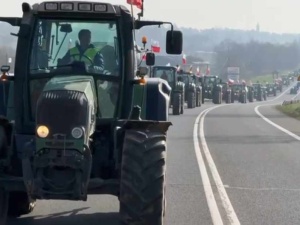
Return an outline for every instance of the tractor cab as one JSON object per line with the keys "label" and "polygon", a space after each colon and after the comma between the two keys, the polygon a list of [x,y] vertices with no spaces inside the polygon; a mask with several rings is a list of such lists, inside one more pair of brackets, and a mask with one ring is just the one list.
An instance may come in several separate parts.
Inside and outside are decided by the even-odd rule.
{"label": "tractor cab", "polygon": [[163,79],[167,81],[171,87],[176,83],[177,79],[176,67],[168,66],[153,66],[152,68],[152,72],[151,77],[154,77]]}

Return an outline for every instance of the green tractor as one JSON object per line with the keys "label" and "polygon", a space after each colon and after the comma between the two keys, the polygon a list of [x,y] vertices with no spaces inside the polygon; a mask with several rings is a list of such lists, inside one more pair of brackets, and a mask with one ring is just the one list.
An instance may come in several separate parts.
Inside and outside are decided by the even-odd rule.
{"label": "green tractor", "polygon": [[195,75],[192,75],[193,81],[196,86],[196,107],[200,107],[202,104],[202,85],[200,77]]}
{"label": "green tractor", "polygon": [[184,98],[187,103],[188,108],[193,108],[201,106],[201,93],[199,85],[195,82],[195,78],[194,77],[190,72],[186,72],[186,71],[181,70],[177,72],[178,74],[178,80],[184,82],[185,84],[185,98]]}
{"label": "green tractor", "polygon": [[[130,11],[125,7],[108,3],[90,2],[61,2],[55,1],[31,5],[22,3],[23,18],[0,17],[0,21],[19,27],[17,46],[14,73],[13,77],[1,77],[0,83],[9,88],[6,109],[0,120],[0,225],[6,225],[7,214],[15,217],[32,212],[36,199],[86,201],[89,194],[108,194],[117,196],[120,202],[120,217],[122,224],[151,225],[162,225],[166,207],[166,142],[167,130],[171,124],[168,120],[169,105],[171,90],[166,81],[154,78],[145,78],[147,67],[137,67],[135,48],[134,32],[144,26],[151,25],[161,25],[165,22],[135,20]],[[65,38],[76,39],[82,29],[89,29],[94,39],[105,39],[107,46],[104,51],[89,48],[89,54],[72,55],[73,60],[64,61],[70,46],[68,42],[64,42]],[[166,53],[171,54],[182,54],[182,32],[173,30],[173,25],[166,35]],[[155,62],[155,53],[147,52],[147,66],[153,66]],[[116,63],[114,68],[104,60],[113,57]],[[96,59],[103,54],[104,64],[100,65]],[[8,73],[9,67],[2,67],[2,72]]]}
{"label": "green tractor", "polygon": [[254,99],[256,99],[256,101],[262,101],[267,99],[267,94],[266,87],[259,83],[253,83],[252,86],[254,90]]}
{"label": "green tractor", "polygon": [[231,95],[232,90],[229,84],[230,83],[224,82],[221,83],[222,87],[222,100],[225,101],[226,104],[230,104],[231,103],[231,99],[232,93]]}
{"label": "green tractor", "polygon": [[167,66],[153,66],[152,68],[152,72],[150,76],[167,80],[168,83],[172,89],[171,94],[170,106],[172,106],[172,109],[173,115],[179,115],[184,113],[184,106],[185,100],[184,102],[185,94],[185,83],[178,81],[177,67]]}
{"label": "green tractor", "polygon": [[204,100],[207,99],[211,99],[214,104],[221,104],[222,102],[222,81],[218,76],[214,76],[208,75],[209,76],[205,76],[201,77],[202,89],[202,103],[204,103]]}

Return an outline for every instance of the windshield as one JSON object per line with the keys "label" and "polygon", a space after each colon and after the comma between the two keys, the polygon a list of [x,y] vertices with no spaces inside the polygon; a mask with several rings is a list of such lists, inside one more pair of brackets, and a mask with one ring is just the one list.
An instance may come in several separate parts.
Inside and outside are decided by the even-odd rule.
{"label": "windshield", "polygon": [[205,77],[205,84],[210,85],[210,86],[214,84],[216,82],[216,78],[214,77]]}
{"label": "windshield", "polygon": [[31,56],[30,61],[30,74],[51,73],[53,68],[57,66],[64,67],[75,61],[79,61],[84,63],[90,73],[99,73],[103,74],[103,70],[107,70],[111,75],[116,76],[119,74],[118,67],[119,63],[118,38],[116,26],[115,22],[111,21],[87,21],[65,20],[60,20],[40,19],[37,23],[35,30]]}
{"label": "windshield", "polygon": [[243,90],[244,87],[241,85],[233,85],[232,88],[234,91],[238,91]]}
{"label": "windshield", "polygon": [[45,85],[52,75],[72,75],[72,70],[70,65],[75,61],[80,61],[84,66],[86,70],[83,70],[83,75],[93,75],[95,80],[95,86],[97,87],[99,114],[100,118],[112,118],[114,115],[115,105],[117,100],[116,96],[118,88],[118,83],[111,82],[100,80],[105,78],[96,76],[101,75],[118,76],[120,72],[118,67],[120,60],[118,45],[118,35],[116,27],[116,22],[112,21],[88,21],[39,19],[35,28],[30,63],[30,68],[29,72],[30,80],[31,112],[33,120],[35,117],[36,102]]}
{"label": "windshield", "polygon": [[168,82],[172,82],[174,81],[175,71],[173,68],[159,68],[155,67],[157,68],[153,68],[153,76],[156,77],[164,79],[168,81]]}

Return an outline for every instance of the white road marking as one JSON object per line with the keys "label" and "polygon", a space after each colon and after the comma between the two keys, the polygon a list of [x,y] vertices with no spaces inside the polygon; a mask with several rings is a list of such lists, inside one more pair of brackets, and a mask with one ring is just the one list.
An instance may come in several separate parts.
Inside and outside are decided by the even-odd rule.
{"label": "white road marking", "polygon": [[300,141],[300,137],[299,136],[284,128],[273,122],[260,113],[258,109],[262,106],[270,106],[268,105],[258,105],[260,106],[256,106],[254,110],[255,110],[255,113],[259,116],[265,121],[276,128],[290,136],[299,141]]}
{"label": "white road marking", "polygon": [[203,151],[207,161],[214,180],[220,196],[221,201],[226,212],[228,219],[230,222],[230,224],[239,225],[240,223],[231,203],[228,196],[226,191],[222,182],[222,180],[219,174],[216,166],[211,155],[205,138],[204,127],[204,123],[205,117],[208,113],[216,108],[220,107],[221,106],[217,106],[215,107],[209,108],[209,109],[205,111],[200,120],[200,138]]}
{"label": "white road marking", "polygon": [[225,188],[230,189],[246,190],[255,191],[287,191],[300,192],[300,189],[298,188],[291,189],[289,188],[267,188],[269,187],[264,188],[248,187],[238,187],[234,186],[224,185]]}
{"label": "white road marking", "polygon": [[[208,108],[200,113],[197,117],[194,126],[193,135],[194,147],[199,168],[206,198],[211,216],[214,225],[223,225],[223,222],[216,202],[210,182],[204,161],[201,153],[198,136],[199,124],[200,119],[205,112],[211,108]],[[213,108],[217,108],[215,107],[210,107]]]}

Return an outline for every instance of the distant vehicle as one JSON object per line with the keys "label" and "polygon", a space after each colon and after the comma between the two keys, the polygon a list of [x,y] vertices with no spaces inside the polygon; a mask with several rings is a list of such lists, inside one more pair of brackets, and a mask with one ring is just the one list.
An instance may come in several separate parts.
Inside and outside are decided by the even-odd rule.
{"label": "distant vehicle", "polygon": [[248,89],[246,85],[242,84],[233,84],[232,86],[231,84],[232,90],[231,102],[234,103],[234,101],[237,101],[241,103],[247,103],[247,101]]}
{"label": "distant vehicle", "polygon": [[262,84],[258,83],[256,83],[252,84],[252,85],[254,89],[254,99],[256,99],[258,101],[262,101],[267,99],[266,86],[265,88]]}
{"label": "distant vehicle", "polygon": [[266,84],[267,96],[271,96],[270,95],[276,96],[277,94],[277,88],[275,84],[276,83],[268,83],[270,84]]}
{"label": "distant vehicle", "polygon": [[290,89],[290,94],[297,94],[300,87],[300,81],[298,81],[296,85]]}

